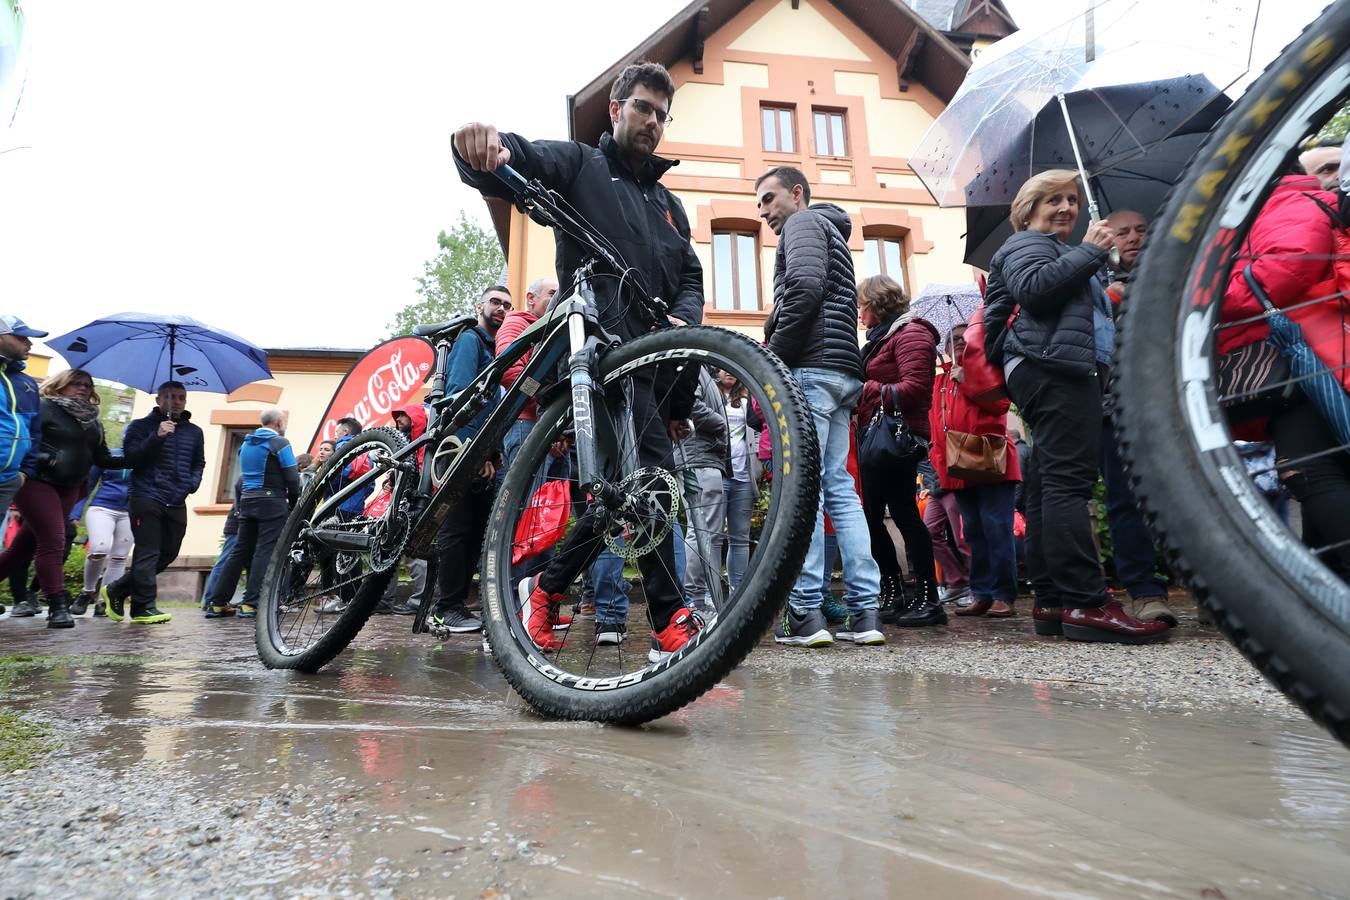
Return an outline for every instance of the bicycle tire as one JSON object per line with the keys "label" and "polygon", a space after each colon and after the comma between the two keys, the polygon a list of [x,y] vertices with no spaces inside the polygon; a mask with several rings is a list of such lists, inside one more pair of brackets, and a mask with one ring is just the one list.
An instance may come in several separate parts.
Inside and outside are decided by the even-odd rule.
{"label": "bicycle tire", "polygon": [[1118,430],[1135,489],[1175,564],[1224,634],[1276,687],[1345,744],[1350,741],[1350,590],[1289,532],[1250,483],[1220,411],[1215,384],[1214,314],[1222,300],[1232,258],[1282,163],[1308,123],[1324,118],[1346,96],[1346,67],[1350,60],[1350,3],[1340,1],[1305,30],[1252,86],[1212,133],[1170,195],[1161,218],[1153,224],[1139,272],[1123,308],[1118,353]]}
{"label": "bicycle tire", "polygon": [[[277,540],[260,595],[258,612],[255,622],[255,643],[260,659],[267,669],[294,669],[306,672],[315,672],[340,654],[358,634],[376,607],[390,578],[395,576],[397,565],[378,571],[367,572],[345,610],[334,615],[334,620],[323,635],[303,649],[291,649],[281,632],[282,602],[288,596],[293,572],[289,555],[312,511],[325,494],[325,487],[334,471],[358,457],[378,448],[392,454],[403,448],[407,442],[402,433],[386,428],[362,431],[323,467],[295,504]],[[392,506],[387,515],[395,513]]]}
{"label": "bicycle tire", "polygon": [[518,511],[536,468],[571,415],[571,397],[561,395],[539,413],[539,419],[508,470],[489,517],[482,559],[483,620],[495,662],[513,688],[539,713],[554,718],[634,725],[666,715],[703,695],[740,663],[765,633],[798,575],[814,527],[819,495],[819,456],[814,427],[800,388],[779,358],[740,333],[706,326],[690,326],[661,331],[621,345],[604,356],[600,366],[600,383],[609,383],[645,360],[687,360],[721,368],[737,367],[777,403],[777,421],[772,421],[776,488],[772,507],[737,597],[700,638],[673,657],[622,677],[589,680],[558,670],[524,635],[519,625],[511,582],[510,550],[516,531]]}

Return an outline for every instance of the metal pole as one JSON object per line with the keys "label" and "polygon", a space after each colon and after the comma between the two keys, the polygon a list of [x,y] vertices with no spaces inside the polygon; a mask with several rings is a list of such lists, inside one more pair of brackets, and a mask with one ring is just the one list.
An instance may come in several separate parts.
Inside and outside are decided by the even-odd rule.
{"label": "metal pole", "polygon": [[1068,135],[1082,183],[1088,206],[1091,221],[1096,221],[1100,218],[1097,204],[1091,190],[1072,123],[1063,92],[1057,92],[1057,99],[1061,108]]}

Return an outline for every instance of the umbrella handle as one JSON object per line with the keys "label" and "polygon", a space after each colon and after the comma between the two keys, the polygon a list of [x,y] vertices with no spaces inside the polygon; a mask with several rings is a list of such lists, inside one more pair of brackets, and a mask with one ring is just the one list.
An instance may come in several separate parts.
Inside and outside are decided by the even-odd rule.
{"label": "umbrella handle", "polygon": [[1074,155],[1087,203],[1091,221],[1097,221],[1100,217],[1097,203],[1091,189],[1087,175],[1082,160],[1081,154],[1063,92],[1057,92],[1056,96],[1062,112],[1071,146]]}
{"label": "umbrella handle", "polygon": [[1255,297],[1265,310],[1269,312],[1273,312],[1277,309],[1266,292],[1256,279],[1252,270],[1252,264],[1247,264],[1243,270],[1243,277]]}

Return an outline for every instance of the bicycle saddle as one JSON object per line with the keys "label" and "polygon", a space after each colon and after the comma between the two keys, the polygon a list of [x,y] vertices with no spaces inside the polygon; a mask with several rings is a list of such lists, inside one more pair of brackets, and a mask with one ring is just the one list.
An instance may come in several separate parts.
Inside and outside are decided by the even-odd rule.
{"label": "bicycle saddle", "polygon": [[449,337],[458,332],[477,324],[478,320],[477,315],[462,315],[447,321],[438,323],[415,325],[411,333],[416,336],[438,338]]}

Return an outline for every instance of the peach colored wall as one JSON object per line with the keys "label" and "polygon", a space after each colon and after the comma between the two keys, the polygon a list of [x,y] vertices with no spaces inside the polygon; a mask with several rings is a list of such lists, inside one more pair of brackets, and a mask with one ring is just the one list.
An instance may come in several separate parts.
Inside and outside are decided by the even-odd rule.
{"label": "peach colored wall", "polygon": [[[675,118],[657,152],[683,161],[662,180],[681,200],[692,224],[694,248],[705,268],[706,320],[759,336],[764,313],[729,313],[712,310],[712,225],[759,230],[761,302],[766,311],[771,304],[775,236],[758,222],[754,205],[754,177],[774,165],[787,164],[801,168],[813,185],[813,199],[835,202],[853,214],[854,233],[850,241],[860,278],[863,273],[863,234],[900,238],[905,246],[907,281],[916,292],[929,282],[969,282],[975,273],[963,263],[964,210],[939,210],[908,166],[907,157],[944,105],[917,81],[901,91],[894,59],[826,0],[775,0],[756,0],[706,39],[702,74],[695,74],[688,59],[670,67],[678,88],[672,108]],[[533,278],[553,268],[553,235],[517,215],[511,254],[513,279],[518,268]],[[794,105],[796,149],[793,153],[767,153],[761,146],[760,103]],[[811,107],[845,110],[848,157],[829,157],[815,153]]]}

